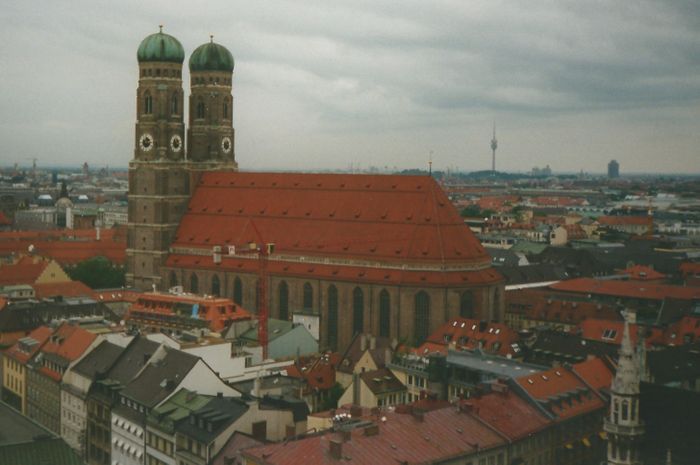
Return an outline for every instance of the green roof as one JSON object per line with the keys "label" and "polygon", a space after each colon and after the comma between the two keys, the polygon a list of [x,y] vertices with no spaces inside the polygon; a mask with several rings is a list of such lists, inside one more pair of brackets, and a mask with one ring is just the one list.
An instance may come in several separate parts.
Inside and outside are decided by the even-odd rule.
{"label": "green roof", "polygon": [[189,67],[191,71],[225,71],[232,72],[234,68],[234,58],[230,51],[223,46],[212,42],[199,46],[192,54],[189,60]]}
{"label": "green roof", "polygon": [[59,438],[52,438],[27,442],[0,447],[0,463],[5,465],[83,465],[84,463],[67,443]]}
{"label": "green roof", "polygon": [[202,395],[190,390],[183,388],[174,395],[167,401],[157,408],[152,410],[148,417],[148,423],[155,426],[156,425],[162,430],[172,433],[176,422],[184,418],[188,417],[191,412],[203,407],[211,401],[213,396]]}
{"label": "green roof", "polygon": [[157,33],[148,36],[140,43],[137,53],[137,58],[139,62],[164,62],[183,63],[185,54],[181,43],[174,37],[162,32],[162,26],[161,31]]}

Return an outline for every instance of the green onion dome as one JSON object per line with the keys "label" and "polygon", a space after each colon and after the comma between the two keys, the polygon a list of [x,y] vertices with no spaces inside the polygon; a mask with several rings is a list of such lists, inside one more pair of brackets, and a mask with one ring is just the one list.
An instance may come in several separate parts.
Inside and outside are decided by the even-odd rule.
{"label": "green onion dome", "polygon": [[234,59],[230,51],[220,44],[213,43],[213,36],[211,42],[199,46],[192,54],[189,60],[189,65],[190,71],[225,71],[232,72],[234,68]]}
{"label": "green onion dome", "polygon": [[180,42],[174,37],[162,32],[162,25],[159,32],[149,35],[141,43],[137,52],[137,58],[139,62],[163,62],[184,63],[184,50]]}

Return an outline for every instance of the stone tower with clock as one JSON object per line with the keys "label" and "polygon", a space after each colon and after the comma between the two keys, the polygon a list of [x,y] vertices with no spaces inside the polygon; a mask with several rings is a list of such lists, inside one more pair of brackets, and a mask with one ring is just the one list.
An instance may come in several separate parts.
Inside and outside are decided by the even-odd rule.
{"label": "stone tower with clock", "polygon": [[191,71],[190,126],[187,143],[185,142],[184,103],[182,72],[185,55],[183,47],[177,39],[163,32],[161,27],[160,31],[145,38],[138,48],[139,77],[137,95],[134,157],[129,166],[128,235],[126,284],[142,290],[163,289],[161,272],[181,218],[186,209],[192,190],[203,171],[237,169],[233,145],[232,104],[232,88],[233,56],[226,48],[211,41],[197,48],[188,63]]}
{"label": "stone tower with clock", "polygon": [[205,169],[209,167],[217,169],[237,169],[234,153],[234,131],[232,121],[233,98],[232,93],[232,76],[234,61],[232,54],[224,47],[215,43],[212,36],[211,41],[196,48],[189,60],[189,66],[191,82],[191,92],[189,104],[188,159],[191,163]]}

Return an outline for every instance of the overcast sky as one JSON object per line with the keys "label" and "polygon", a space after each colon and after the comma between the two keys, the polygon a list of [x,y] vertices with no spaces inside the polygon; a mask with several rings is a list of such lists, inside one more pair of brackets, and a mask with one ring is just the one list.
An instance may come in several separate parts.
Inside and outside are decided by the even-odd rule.
{"label": "overcast sky", "polygon": [[[0,164],[29,165],[35,156],[39,165],[88,163],[92,166],[126,166],[133,155],[136,89],[138,76],[136,50],[141,40],[164,24],[164,31],[179,39],[188,55],[211,35],[234,54],[234,124],[236,132],[236,156],[242,170],[290,169],[315,170],[377,167],[381,169],[425,168],[432,150],[435,169],[489,170],[492,123],[497,122],[498,170],[521,171],[548,164],[555,171],[603,172],[610,158],[619,160],[622,172],[700,172],[700,11],[697,1],[501,1],[495,0],[417,1],[231,1],[30,1],[4,0],[0,12]],[[185,93],[190,79],[185,66]]]}

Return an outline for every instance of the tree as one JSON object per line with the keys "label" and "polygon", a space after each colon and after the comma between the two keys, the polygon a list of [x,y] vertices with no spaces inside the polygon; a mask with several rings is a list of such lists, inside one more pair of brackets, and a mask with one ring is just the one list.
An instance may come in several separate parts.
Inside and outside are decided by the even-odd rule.
{"label": "tree", "polygon": [[81,262],[71,269],[67,270],[68,275],[74,280],[81,281],[92,289],[105,288],[112,288],[123,287],[125,282],[125,273],[123,268],[110,262],[106,257],[98,256]]}

